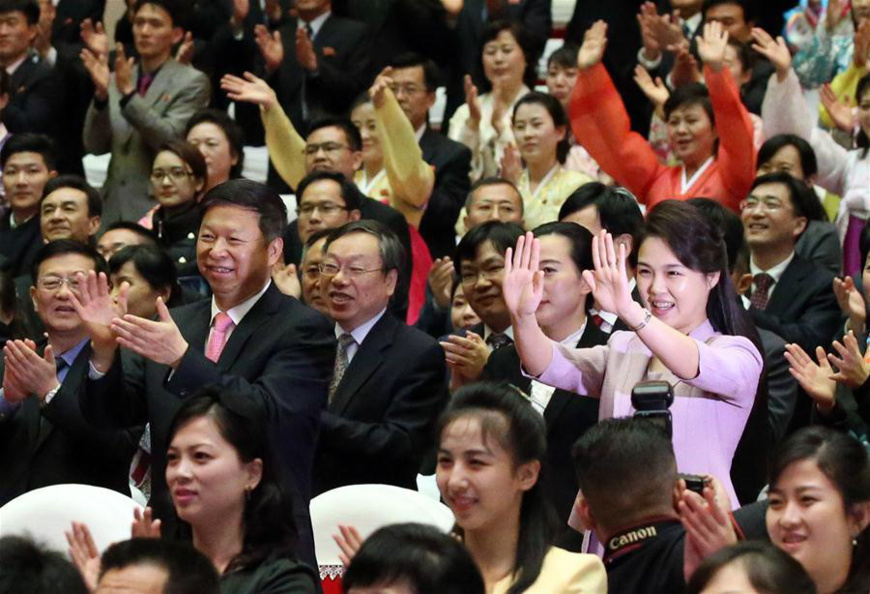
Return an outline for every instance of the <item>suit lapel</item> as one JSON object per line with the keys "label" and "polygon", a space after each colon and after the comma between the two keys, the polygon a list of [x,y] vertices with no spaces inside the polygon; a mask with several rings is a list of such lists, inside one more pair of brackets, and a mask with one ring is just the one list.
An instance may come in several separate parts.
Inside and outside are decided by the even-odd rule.
{"label": "suit lapel", "polygon": [[[91,349],[90,345],[86,345],[78,354],[69,369],[64,379],[63,383],[66,388],[64,391],[67,395],[78,399],[80,381],[83,376],[83,367],[89,364],[91,353]],[[38,433],[38,437],[36,447],[34,451],[38,450],[52,433],[54,426],[38,409],[39,405],[37,404],[36,416],[40,419]],[[42,344],[39,349],[41,356],[46,345]],[[58,402],[57,405],[68,407],[67,403]],[[72,406],[78,406],[77,402]]]}
{"label": "suit lapel", "polygon": [[774,287],[773,293],[770,297],[765,311],[769,312],[775,315],[784,311],[788,310],[793,301],[794,297],[800,293],[800,286],[808,271],[804,261],[796,254]]}
{"label": "suit lapel", "polygon": [[218,363],[218,368],[222,371],[227,372],[239,357],[244,345],[257,329],[270,320],[280,304],[281,296],[273,283],[254,306],[244,317],[238,327],[233,330],[221,353]]}
{"label": "suit lapel", "polygon": [[332,412],[339,414],[343,413],[356,394],[372,374],[383,362],[383,351],[392,344],[394,332],[398,322],[387,312],[375,325],[363,341],[346,370],[344,375],[336,390],[333,400],[329,407]]}
{"label": "suit lapel", "polygon": [[170,96],[172,90],[171,85],[177,66],[174,60],[170,59],[162,65],[155,76],[143,98],[148,105],[153,107],[166,97]]}
{"label": "suit lapel", "polygon": [[205,352],[205,348],[211,322],[211,299],[202,299],[191,306],[190,314],[185,315],[180,319],[173,316],[174,319],[185,340],[194,348],[201,349]]}
{"label": "suit lapel", "polygon": [[[564,411],[571,398],[584,397],[558,388],[554,393],[544,412],[544,416],[549,433],[551,427],[555,426],[555,421]],[[602,330],[588,319],[586,326],[575,348],[590,348],[597,345],[606,344],[608,337]]]}

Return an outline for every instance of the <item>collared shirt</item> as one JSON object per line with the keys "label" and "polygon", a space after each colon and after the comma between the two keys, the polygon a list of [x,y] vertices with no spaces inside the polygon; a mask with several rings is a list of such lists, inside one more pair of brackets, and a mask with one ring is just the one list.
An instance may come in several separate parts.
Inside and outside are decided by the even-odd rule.
{"label": "collared shirt", "polygon": [[11,77],[14,73],[24,62],[26,60],[30,58],[30,54],[26,53],[23,57],[6,67],[6,71]]}
{"label": "collared shirt", "polygon": [[[233,326],[228,329],[224,341],[225,345],[235,328],[240,324],[245,315],[252,309],[273,282],[269,279],[262,289],[256,294],[239,304],[229,309],[225,312],[233,322]],[[222,311],[217,305],[213,295],[211,302],[211,311],[210,330],[205,344],[207,345],[212,333],[215,317]]]}
{"label": "collared shirt", "polygon": [[424,123],[421,127],[416,130],[415,131],[415,137],[418,144],[419,144],[427,128],[427,124]]}
{"label": "collared shirt", "polygon": [[[543,415],[556,389],[555,387],[549,386],[532,379],[530,387],[530,395],[532,406],[536,411]],[[589,320],[588,316],[579,329],[562,340],[558,343],[568,348],[576,348],[579,341],[586,329]]]}
{"label": "collared shirt", "polygon": [[[497,333],[487,325],[484,325],[484,336],[483,336],[485,343],[489,338],[491,334]],[[506,330],[501,333],[509,337],[513,343],[514,337],[513,330],[512,326],[508,326]],[[492,351],[491,346],[487,343],[488,348]]]}
{"label": "collared shirt", "polygon": [[[768,270],[762,270],[756,265],[754,259],[750,258],[750,272],[754,279],[757,274],[762,273],[766,273],[773,278],[773,282],[770,287],[768,293],[768,298],[772,298],[775,288],[784,272],[795,256],[795,252],[794,251],[784,260]],[[755,283],[753,279],[753,288],[755,288]]]}
{"label": "collared shirt", "polygon": [[[386,311],[384,307],[377,315],[350,331],[350,335],[354,338],[354,343],[350,344],[346,349],[348,363],[349,365],[356,353],[368,334],[377,322],[382,318]],[[335,334],[337,339],[347,332],[341,328],[339,323],[335,323]]]}
{"label": "collared shirt", "polygon": [[[615,325],[618,320],[618,316],[617,314],[601,310],[601,311],[591,308],[589,311],[590,315],[598,315],[602,320],[600,327],[602,331],[608,334],[611,334]],[[629,290],[633,293],[636,286],[636,278],[629,278]]]}
{"label": "collared shirt", "polygon": [[317,36],[319,31],[325,22],[331,15],[331,11],[327,11],[308,22],[301,19],[297,20],[297,29],[305,29],[306,25],[310,27],[312,32],[311,36],[312,42]]}

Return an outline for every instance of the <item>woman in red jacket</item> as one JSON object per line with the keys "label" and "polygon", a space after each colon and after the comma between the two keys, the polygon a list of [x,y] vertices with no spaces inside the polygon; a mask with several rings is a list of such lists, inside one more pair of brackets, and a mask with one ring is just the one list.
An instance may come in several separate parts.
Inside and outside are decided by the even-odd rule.
{"label": "woman in red jacket", "polygon": [[663,200],[673,198],[682,200],[701,196],[715,199],[735,211],[748,192],[755,175],[755,151],[753,143],[753,128],[746,109],[741,102],[738,88],[723,61],[729,35],[718,22],[708,23],[697,43],[698,52],[704,64],[703,72],[707,86],[692,84],[677,88],[665,105],[665,111],[669,140],[682,165],[671,167],[661,164],[648,142],[630,129],[630,122],[622,101],[601,61],[607,42],[607,25],[599,20],[588,30],[578,56],[579,73],[570,106],[571,125],[577,140],[608,174],[635,194],[641,202],[650,207]]}

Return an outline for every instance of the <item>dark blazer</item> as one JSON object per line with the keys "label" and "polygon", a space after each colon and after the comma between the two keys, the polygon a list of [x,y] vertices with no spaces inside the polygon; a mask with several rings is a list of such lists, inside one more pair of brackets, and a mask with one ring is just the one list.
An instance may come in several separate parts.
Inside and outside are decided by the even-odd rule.
{"label": "dark blazer", "polygon": [[445,354],[437,341],[419,330],[409,327],[386,314],[374,326],[364,340],[346,370],[327,409],[322,416],[322,426],[315,467],[315,492],[319,493],[344,485],[371,483],[381,483],[416,489],[416,478],[424,454],[433,442],[432,430],[436,419],[448,400]]}
{"label": "dark blazer", "polygon": [[427,127],[420,140],[420,145],[424,160],[435,168],[435,184],[426,209],[421,221],[419,231],[428,246],[433,258],[453,256],[456,245],[455,225],[470,188],[470,169],[471,151],[464,145],[454,141]]}
{"label": "dark blazer", "polygon": [[3,264],[4,269],[9,271],[12,277],[30,273],[30,268],[38,251],[43,244],[40,226],[40,218],[38,213],[22,224],[14,228],[10,228],[11,210],[0,219],[0,254],[5,260]]}
{"label": "dark blazer", "polygon": [[165,480],[166,457],[170,424],[182,401],[206,385],[217,385],[255,406],[264,406],[270,420],[276,456],[283,467],[293,499],[295,520],[300,533],[299,557],[312,563],[314,558],[308,509],[311,469],[320,413],[325,403],[329,376],[335,359],[333,327],[319,313],[284,295],[272,284],[232,333],[216,365],[204,356],[211,318],[211,300],[203,300],[172,310],[172,316],[190,346],[172,375],[168,367],[125,352],[123,367],[118,357],[104,378],[86,381],[81,399],[84,416],[99,426],[128,426],[150,422],[152,442],[152,505],[157,516],[172,521],[174,515]]}
{"label": "dark blazer", "polygon": [[9,103],[3,111],[3,122],[12,134],[25,132],[42,133],[51,135],[55,134],[55,127],[64,110],[64,90],[59,79],[50,66],[28,56],[10,77],[10,92]]}
{"label": "dark blazer", "polygon": [[775,286],[764,311],[751,307],[749,311],[757,326],[777,334],[789,343],[797,343],[808,353],[813,353],[817,345],[827,348],[838,327],[841,313],[832,289],[833,273],[819,265],[808,261],[796,254]]}
{"label": "dark blazer", "polygon": [[[544,412],[547,429],[547,451],[544,479],[545,491],[560,520],[560,525],[565,527],[579,488],[576,479],[571,456],[572,447],[587,429],[598,422],[599,399],[580,396],[568,391],[556,389]],[[528,394],[531,388],[531,379],[522,374],[520,359],[514,344],[493,351],[485,367],[482,379],[507,381]],[[586,348],[606,344],[610,336],[590,321],[575,347]]]}
{"label": "dark blazer", "polygon": [[[129,466],[141,434],[141,428],[126,430],[95,428],[85,421],[79,407],[79,389],[87,375],[91,350],[87,345],[78,355],[63,381],[63,387],[46,407],[40,407],[39,399],[34,395],[29,396],[8,419],[0,421],[0,506],[19,495],[34,489],[55,484],[78,483],[104,487],[129,495]],[[4,369],[4,361],[0,354],[0,375]]]}
{"label": "dark blazer", "polygon": [[843,256],[837,229],[834,224],[826,221],[810,221],[806,229],[802,234],[795,245],[795,252],[803,258],[817,263],[830,270],[835,274],[839,274],[841,269]]}

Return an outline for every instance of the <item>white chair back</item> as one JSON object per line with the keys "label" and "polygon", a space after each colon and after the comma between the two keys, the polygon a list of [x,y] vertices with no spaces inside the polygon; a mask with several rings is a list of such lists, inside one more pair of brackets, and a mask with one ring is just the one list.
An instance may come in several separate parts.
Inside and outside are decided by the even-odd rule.
{"label": "white chair back", "polygon": [[454,526],[454,516],[448,507],[416,491],[389,485],[367,484],[342,487],[323,493],[311,500],[310,513],[313,528],[316,554],[321,570],[321,575],[330,574],[334,576],[341,564],[339,557],[340,549],[331,537],[338,532],[338,524],[354,526],[364,539],[379,528],[391,524],[411,522],[433,525],[446,533]]}
{"label": "white chair back", "polygon": [[37,489],[19,496],[0,508],[0,537],[12,535],[30,536],[50,549],[66,553],[68,549],[65,532],[70,530],[72,521],[82,522],[88,525],[100,553],[112,543],[129,539],[134,510],[143,508],[129,497],[115,491],[99,487],[77,484],[62,484]]}

